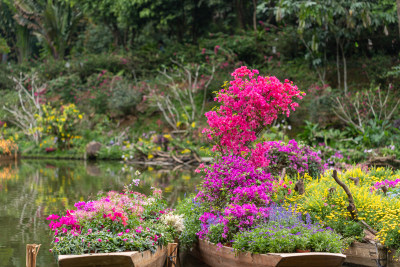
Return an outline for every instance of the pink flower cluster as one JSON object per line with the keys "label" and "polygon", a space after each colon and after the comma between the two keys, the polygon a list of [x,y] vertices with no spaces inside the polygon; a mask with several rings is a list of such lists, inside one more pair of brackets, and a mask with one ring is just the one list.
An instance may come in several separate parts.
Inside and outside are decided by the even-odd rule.
{"label": "pink flower cluster", "polygon": [[[127,195],[113,191],[109,191],[106,196],[99,199],[99,200],[87,202],[78,202],[75,204],[76,210],[67,210],[66,215],[61,217],[55,214],[49,215],[46,219],[51,221],[49,225],[50,229],[53,230],[56,236],[60,234],[76,233],[80,234],[82,226],[85,221],[89,221],[98,218],[109,219],[113,223],[121,223],[124,227],[127,226],[128,217],[131,216],[140,217],[144,210],[142,205],[145,203],[147,197],[144,195],[139,193],[135,193],[135,198],[130,197]],[[108,223],[104,220],[104,224]]]}
{"label": "pink flower cluster", "polygon": [[226,235],[235,228],[240,231],[242,231],[251,228],[255,223],[263,220],[268,217],[270,209],[269,207],[259,207],[252,203],[250,204],[237,205],[235,204],[231,205],[225,208],[224,213],[224,218],[221,220],[224,225],[224,234]]}
{"label": "pink flower cluster", "polygon": [[243,158],[235,156],[223,157],[218,161],[209,167],[205,167],[201,170],[204,172],[204,181],[196,197],[196,200],[208,204],[210,208],[209,212],[205,212],[199,219],[202,223],[202,230],[197,233],[200,238],[204,238],[208,233],[208,226],[219,223],[224,223],[224,236],[228,236],[232,232],[253,226],[254,222],[258,221],[267,217],[269,208],[267,207],[271,200],[270,195],[273,190],[272,179],[270,174],[261,170],[257,170],[249,161]]}
{"label": "pink flower cluster", "polygon": [[295,98],[301,99],[304,94],[291,82],[287,80],[282,84],[276,77],[270,76],[258,76],[258,70],[250,70],[246,66],[242,66],[232,73],[234,80],[230,82],[230,86],[223,89],[219,92],[215,100],[222,104],[217,110],[210,111],[205,114],[208,120],[209,127],[202,131],[207,134],[208,138],[216,143],[213,149],[225,153],[239,154],[242,152],[249,152],[248,144],[256,140],[258,132],[275,120],[279,114],[285,114],[289,116],[291,110],[295,110],[299,103],[293,102]]}
{"label": "pink flower cluster", "polygon": [[273,175],[280,175],[279,171],[286,167],[286,173],[290,175],[296,175],[296,177],[298,173],[303,176],[306,173],[314,177],[318,176],[318,175],[328,168],[327,164],[324,164],[322,160],[319,156],[320,152],[314,152],[310,147],[306,146],[299,146],[295,140],[290,140],[287,145],[281,141],[273,141],[267,142],[264,144],[270,148],[265,156],[270,160],[269,164],[268,169]]}
{"label": "pink flower cluster", "polygon": [[222,157],[222,158],[211,166],[203,169],[204,173],[204,181],[200,190],[196,197],[197,200],[201,200],[203,202],[207,202],[214,206],[219,205],[227,206],[231,203],[237,204],[250,203],[255,203],[265,205],[269,203],[270,201],[269,193],[272,192],[272,179],[270,174],[261,170],[257,170],[251,163],[243,158],[235,156]]}
{"label": "pink flower cluster", "polygon": [[385,180],[380,182],[376,182],[370,189],[372,191],[376,191],[380,189],[385,186],[387,189],[392,188],[393,188],[397,187],[400,183],[400,179],[395,179],[397,180]]}

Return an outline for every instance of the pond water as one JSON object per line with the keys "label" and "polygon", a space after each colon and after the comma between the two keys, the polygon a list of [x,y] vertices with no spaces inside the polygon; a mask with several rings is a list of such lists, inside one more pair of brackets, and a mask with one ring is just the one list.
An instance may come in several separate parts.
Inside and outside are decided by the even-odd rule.
{"label": "pond water", "polygon": [[37,258],[37,266],[57,266],[55,259],[49,251],[51,238],[46,217],[54,213],[63,213],[65,209],[73,208],[75,202],[94,198],[99,191],[122,190],[124,185],[130,183],[135,176],[134,174],[137,169],[142,173],[139,178],[142,179],[137,191],[149,194],[151,185],[163,189],[165,198],[171,207],[186,195],[195,191],[195,187],[199,182],[200,177],[194,173],[194,169],[164,169],[155,167],[127,166],[119,162],[102,162],[90,163],[81,161],[43,160],[23,160],[19,162],[0,162],[0,267],[11,266],[25,266],[26,244],[42,244]]}

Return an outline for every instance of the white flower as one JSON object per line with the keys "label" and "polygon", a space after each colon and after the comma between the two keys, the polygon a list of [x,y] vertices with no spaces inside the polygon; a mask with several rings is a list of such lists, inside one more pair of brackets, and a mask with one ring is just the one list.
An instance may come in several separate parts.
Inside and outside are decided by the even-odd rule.
{"label": "white flower", "polygon": [[172,227],[178,232],[181,232],[185,229],[183,221],[184,223],[183,215],[179,215],[171,213],[166,213],[161,216],[160,220],[167,225],[171,226]]}

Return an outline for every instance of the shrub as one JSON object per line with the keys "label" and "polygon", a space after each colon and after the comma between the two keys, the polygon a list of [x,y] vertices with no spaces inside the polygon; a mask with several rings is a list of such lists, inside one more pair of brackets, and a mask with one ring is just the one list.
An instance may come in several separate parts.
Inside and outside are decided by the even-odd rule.
{"label": "shrub", "polygon": [[138,87],[134,85],[126,80],[122,78],[117,76],[112,81],[110,85],[110,96],[107,100],[107,104],[110,111],[119,115],[126,115],[130,114],[135,113],[137,105],[142,101],[143,95]]}
{"label": "shrub", "polygon": [[74,104],[69,104],[56,108],[52,107],[49,105],[42,105],[43,114],[42,116],[36,115],[39,126],[38,131],[39,131],[53,137],[54,142],[60,149],[69,148],[73,143],[74,139],[80,138],[80,136],[77,136],[77,126],[84,116],[79,112],[79,111]]}
{"label": "shrub", "polygon": [[223,103],[216,110],[210,111],[205,114],[209,127],[203,131],[215,144],[213,150],[223,154],[228,153],[240,154],[242,152],[249,152],[249,144],[257,139],[257,135],[268,125],[272,123],[280,114],[285,114],[289,116],[290,110],[294,110],[299,105],[294,101],[296,98],[301,99],[304,94],[291,82],[287,80],[282,84],[276,77],[268,77],[258,76],[258,70],[250,70],[244,66],[235,70],[232,74],[234,80],[224,85],[222,89],[214,100]]}
{"label": "shrub", "polygon": [[308,216],[304,222],[301,214],[291,209],[287,210],[281,207],[274,207],[270,212],[270,217],[268,222],[248,231],[237,233],[233,238],[232,246],[235,250],[256,253],[271,253],[294,252],[298,249],[306,250],[307,249],[319,252],[325,252],[340,253],[345,246],[345,244],[340,235],[334,232],[331,228],[312,223]]}
{"label": "shrub", "polygon": [[283,168],[285,168],[288,175],[292,176],[297,177],[298,174],[302,176],[307,173],[314,178],[317,178],[323,171],[327,169],[327,164],[324,164],[322,160],[319,156],[320,152],[315,152],[309,147],[305,145],[300,147],[295,140],[290,140],[287,145],[280,141],[271,141],[266,143],[269,148],[267,152],[267,157],[270,161],[269,165],[267,168],[272,175],[277,176],[282,172]]}

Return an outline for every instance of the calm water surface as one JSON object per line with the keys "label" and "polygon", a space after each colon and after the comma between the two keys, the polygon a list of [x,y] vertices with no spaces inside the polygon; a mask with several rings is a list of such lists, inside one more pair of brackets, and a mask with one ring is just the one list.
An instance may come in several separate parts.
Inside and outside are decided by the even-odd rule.
{"label": "calm water surface", "polygon": [[99,191],[122,190],[124,185],[130,183],[137,169],[143,173],[138,177],[142,180],[137,191],[149,194],[151,185],[163,189],[164,196],[171,207],[186,194],[196,191],[195,187],[199,182],[199,177],[195,175],[194,171],[189,169],[162,169],[154,167],[132,166],[126,166],[122,163],[116,162],[107,162],[87,163],[80,161],[66,161],[24,160],[17,163],[0,162],[0,267],[11,266],[21,267],[25,266],[26,244],[42,244],[37,259],[37,266],[57,266],[54,258],[49,251],[51,239],[48,228],[48,222],[44,219],[49,215],[55,213],[63,213],[66,208],[72,208],[75,202],[94,198]]}

